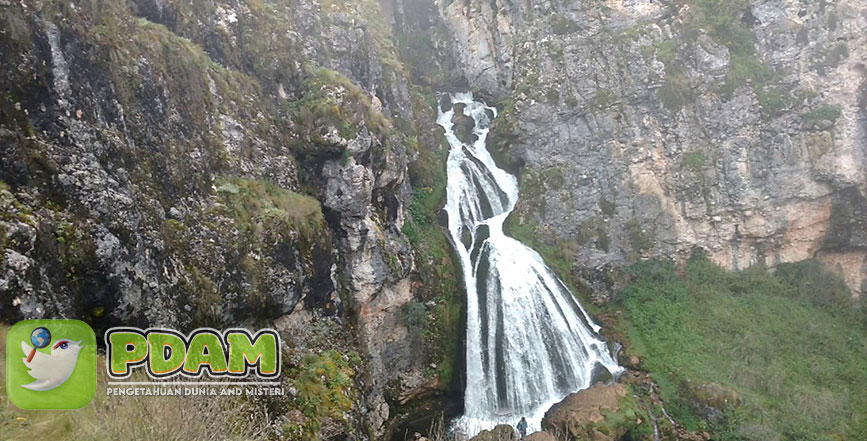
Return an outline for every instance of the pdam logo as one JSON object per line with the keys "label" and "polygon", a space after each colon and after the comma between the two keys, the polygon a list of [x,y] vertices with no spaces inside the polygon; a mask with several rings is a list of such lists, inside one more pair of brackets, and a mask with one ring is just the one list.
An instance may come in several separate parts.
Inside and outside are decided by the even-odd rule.
{"label": "pdam logo", "polygon": [[255,373],[260,379],[273,379],[278,377],[280,372],[280,339],[278,333],[271,329],[260,330],[254,335],[245,329],[237,328],[228,329],[222,332],[209,328],[198,328],[186,336],[174,330],[157,328],[144,329],[125,327],[108,329],[105,335],[107,372],[110,379],[128,379],[135,368],[143,368],[151,379],[165,379],[177,376],[199,379],[204,373],[209,377],[225,377],[242,378]]}
{"label": "pdam logo", "polygon": [[85,323],[77,320],[25,320],[17,323],[10,329],[6,339],[7,393],[11,402],[22,409],[77,409],[89,404],[94,395],[96,386],[96,337],[91,327]]}

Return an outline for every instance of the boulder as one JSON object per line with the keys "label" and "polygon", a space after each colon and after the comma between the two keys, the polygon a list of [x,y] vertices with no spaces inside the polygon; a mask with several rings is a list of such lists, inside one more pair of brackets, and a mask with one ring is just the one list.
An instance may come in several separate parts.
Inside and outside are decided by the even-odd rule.
{"label": "boulder", "polygon": [[518,432],[510,425],[501,424],[490,430],[484,430],[469,440],[471,441],[516,441],[520,439]]}
{"label": "boulder", "polygon": [[540,432],[535,432],[526,437],[524,441],[557,441],[555,437],[551,434],[545,431],[538,431]]}
{"label": "boulder", "polygon": [[479,138],[472,132],[475,126],[475,120],[471,117],[463,113],[464,107],[463,105],[456,105],[454,114],[451,121],[454,125],[453,130],[458,139],[465,144],[471,144]]}
{"label": "boulder", "polygon": [[591,372],[591,384],[604,383],[608,383],[613,381],[613,375],[605,366],[598,362],[596,362]]}
{"label": "boulder", "polygon": [[589,388],[570,395],[560,402],[551,407],[546,413],[542,421],[542,427],[547,432],[567,435],[573,437],[582,437],[588,433],[587,426],[593,423],[598,423],[605,419],[605,412],[616,412],[619,408],[620,399],[627,396],[626,387],[622,384],[617,383],[609,385],[598,384]]}
{"label": "boulder", "polygon": [[739,406],[742,400],[738,392],[731,387],[715,383],[707,383],[695,384],[687,382],[682,385],[685,391],[684,396],[689,397],[689,404],[693,411],[698,415],[707,420],[712,421],[718,418],[726,408]]}

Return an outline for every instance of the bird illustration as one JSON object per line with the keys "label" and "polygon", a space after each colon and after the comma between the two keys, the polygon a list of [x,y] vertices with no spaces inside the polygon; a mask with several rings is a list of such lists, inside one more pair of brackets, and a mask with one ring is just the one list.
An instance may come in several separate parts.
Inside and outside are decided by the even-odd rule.
{"label": "bird illustration", "polygon": [[77,363],[78,356],[82,348],[81,341],[72,341],[60,338],[53,346],[50,354],[36,351],[23,340],[21,345],[23,352],[28,356],[21,359],[29,370],[28,374],[37,380],[32,383],[21,385],[25,388],[36,391],[44,391],[56,388],[64,383],[72,374]]}

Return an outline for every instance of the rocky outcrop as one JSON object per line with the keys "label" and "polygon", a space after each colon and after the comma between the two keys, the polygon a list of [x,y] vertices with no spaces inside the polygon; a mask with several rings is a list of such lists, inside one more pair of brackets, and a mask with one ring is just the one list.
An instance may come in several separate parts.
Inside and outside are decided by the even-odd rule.
{"label": "rocky outcrop", "polygon": [[588,435],[593,439],[602,439],[597,435],[598,431],[592,424],[605,421],[605,412],[615,412],[620,409],[620,399],[627,396],[627,389],[623,384],[618,383],[611,385],[604,385],[598,384],[589,388],[570,395],[547,411],[542,421],[542,427],[547,432],[585,440]]}
{"label": "rocky outcrop", "polygon": [[527,441],[557,441],[555,437],[549,433],[544,431],[538,431],[540,432],[535,432],[529,435],[524,439]]}
{"label": "rocky outcrop", "polygon": [[735,390],[730,387],[723,385],[714,383],[692,384],[687,382],[680,387],[685,389],[683,395],[689,398],[689,404],[695,414],[708,421],[714,421],[718,419],[726,409],[734,408],[742,404],[742,398]]}
{"label": "rocky outcrop", "polygon": [[596,283],[597,300],[604,300],[612,285],[605,275],[606,267],[650,256],[682,257],[697,246],[705,248],[717,263],[733,269],[818,258],[843,276],[856,295],[867,288],[867,249],[859,242],[866,225],[853,214],[863,211],[867,185],[867,89],[866,16],[863,4],[851,0],[833,3],[760,0],[727,2],[724,8],[710,9],[711,2],[690,1],[518,2],[500,0],[493,2],[439,2],[442,17],[453,30],[457,56],[472,87],[500,102],[500,117],[490,136],[504,141],[522,169],[522,194],[517,221],[532,227],[540,241],[565,253],[583,271],[575,275]]}
{"label": "rocky outcrop", "polygon": [[498,425],[490,430],[484,430],[479,433],[470,439],[470,441],[517,441],[521,438],[515,428],[509,425]]}

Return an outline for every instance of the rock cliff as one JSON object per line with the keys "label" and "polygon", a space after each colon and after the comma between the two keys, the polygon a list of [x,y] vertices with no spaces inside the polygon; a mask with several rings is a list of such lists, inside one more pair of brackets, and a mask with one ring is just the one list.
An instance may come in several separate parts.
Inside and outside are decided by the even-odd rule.
{"label": "rock cliff", "polygon": [[[442,167],[432,90],[414,85],[395,42],[403,3],[360,1],[207,1],[175,2],[158,0],[54,2],[38,1],[0,1],[0,180],[0,319],[67,317],[85,319],[99,331],[113,325],[164,326],[187,330],[200,326],[266,326],[278,319],[289,351],[358,350],[362,356],[356,383],[364,394],[341,429],[317,433],[301,413],[293,426],[313,437],[340,437],[352,432],[382,438],[397,402],[449,389],[452,383],[428,365],[453,364],[453,353],[413,346],[404,312],[411,301],[422,304],[423,320],[427,320],[425,289],[410,243],[403,232],[414,197],[410,175],[421,176],[418,187],[434,186],[431,176]],[[321,338],[322,347],[311,347],[319,329],[335,322],[344,330],[336,342]],[[297,364],[318,362],[300,356],[288,357]]]}
{"label": "rock cliff", "polygon": [[471,86],[498,101],[502,111],[490,138],[505,164],[521,170],[523,194],[516,224],[555,255],[569,262],[576,276],[594,284],[597,300],[603,300],[614,282],[607,269],[645,256],[681,257],[696,246],[706,248],[713,260],[730,269],[818,258],[844,277],[857,296],[867,290],[867,226],[863,217],[867,187],[867,40],[867,8],[858,1],[741,0],[729,2],[697,0],[622,0],[566,2],[474,1],[438,1],[442,18],[452,31],[456,55]]}

